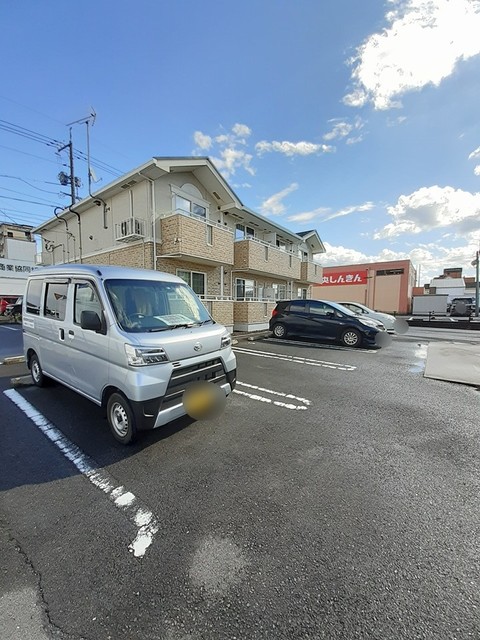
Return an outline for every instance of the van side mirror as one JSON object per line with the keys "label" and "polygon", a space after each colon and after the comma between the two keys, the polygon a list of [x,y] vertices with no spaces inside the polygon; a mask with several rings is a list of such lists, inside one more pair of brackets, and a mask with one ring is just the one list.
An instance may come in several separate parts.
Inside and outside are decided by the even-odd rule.
{"label": "van side mirror", "polygon": [[81,312],[80,323],[82,329],[95,331],[96,332],[102,332],[102,322],[98,314],[94,311],[89,310],[85,310]]}

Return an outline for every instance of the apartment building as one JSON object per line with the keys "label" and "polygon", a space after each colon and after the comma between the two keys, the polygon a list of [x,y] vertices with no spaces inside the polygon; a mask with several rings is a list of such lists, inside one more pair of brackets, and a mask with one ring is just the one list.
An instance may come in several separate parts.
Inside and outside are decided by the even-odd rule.
{"label": "apartment building", "polygon": [[294,297],[311,297],[312,286],[322,282],[322,267],[314,261],[314,256],[326,250],[316,230],[296,234],[245,207],[209,159],[205,157],[174,158],[156,157],[34,229],[42,237],[42,252],[37,261],[43,265],[71,262],[124,265],[168,272],[182,277],[201,298],[214,318],[232,330],[249,331],[266,328],[276,300]]}

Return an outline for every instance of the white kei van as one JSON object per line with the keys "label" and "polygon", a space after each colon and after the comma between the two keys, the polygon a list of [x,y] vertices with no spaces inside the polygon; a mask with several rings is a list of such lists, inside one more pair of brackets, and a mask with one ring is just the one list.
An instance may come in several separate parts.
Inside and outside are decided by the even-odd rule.
{"label": "white kei van", "polygon": [[134,440],[139,430],[156,428],[186,414],[183,401],[184,391],[196,382],[211,382],[228,395],[236,384],[236,359],[231,347],[231,337],[226,328],[214,321],[196,295],[181,278],[168,274],[149,270],[100,265],[72,264],[35,269],[29,276],[23,301],[23,336],[25,357],[35,384],[42,387],[50,378],[76,391],[105,409],[113,437],[126,445]]}

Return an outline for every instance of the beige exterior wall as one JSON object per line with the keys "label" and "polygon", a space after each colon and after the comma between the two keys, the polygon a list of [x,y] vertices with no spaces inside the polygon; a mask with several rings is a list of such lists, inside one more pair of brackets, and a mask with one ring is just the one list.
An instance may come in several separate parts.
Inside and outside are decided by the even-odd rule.
{"label": "beige exterior wall", "polygon": [[174,254],[180,254],[186,256],[191,256],[193,261],[195,257],[232,265],[234,256],[233,245],[233,235],[230,231],[211,224],[212,234],[212,245],[207,244],[207,229],[208,223],[180,214],[161,219],[161,246],[160,253],[165,255]]}
{"label": "beige exterior wall", "polygon": [[[234,259],[235,269],[250,270],[271,274],[293,280],[300,280],[300,268],[301,260],[297,256],[290,254],[278,249],[274,246],[269,246],[247,239],[234,242]],[[266,249],[268,249],[268,259],[266,259]]]}
{"label": "beige exterior wall", "polygon": [[402,282],[402,275],[393,275],[389,276],[375,277],[375,286],[372,298],[373,305],[368,305],[375,309],[380,309],[380,308],[391,311],[397,311],[399,308],[400,293]]}
{"label": "beige exterior wall", "polygon": [[272,311],[275,306],[275,302],[255,302],[239,301],[233,303],[234,313],[234,329],[240,331],[249,331],[267,328]]}
{"label": "beige exterior wall", "polygon": [[301,261],[301,267],[300,278],[301,282],[309,283],[314,284],[321,284],[322,282],[323,269],[319,264],[309,261]]}

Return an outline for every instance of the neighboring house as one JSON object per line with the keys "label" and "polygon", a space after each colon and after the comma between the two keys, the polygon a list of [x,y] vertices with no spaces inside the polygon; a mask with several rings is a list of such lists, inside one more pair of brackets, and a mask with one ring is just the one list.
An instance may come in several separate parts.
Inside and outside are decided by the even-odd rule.
{"label": "neighboring house", "polygon": [[252,211],[244,206],[208,158],[188,158],[154,158],[36,228],[33,232],[41,235],[43,250],[37,263],[45,265],[66,262],[85,262],[97,264],[112,264],[160,270],[179,275],[199,294],[213,317],[231,329],[246,331],[266,328],[276,300],[310,296],[312,285],[322,282],[322,267],[313,261],[315,254],[326,251],[316,230],[297,234]]}
{"label": "neighboring house", "polygon": [[28,275],[35,266],[35,257],[37,250],[36,245],[32,235],[33,226],[22,225],[6,222],[0,223],[0,297],[4,297],[12,300],[23,294]]}
{"label": "neighboring house", "polygon": [[448,295],[448,302],[449,304],[454,297],[461,297],[465,295],[465,281],[462,275],[462,268],[445,268],[442,275],[431,279],[429,288],[429,292],[435,294],[443,294]]}

